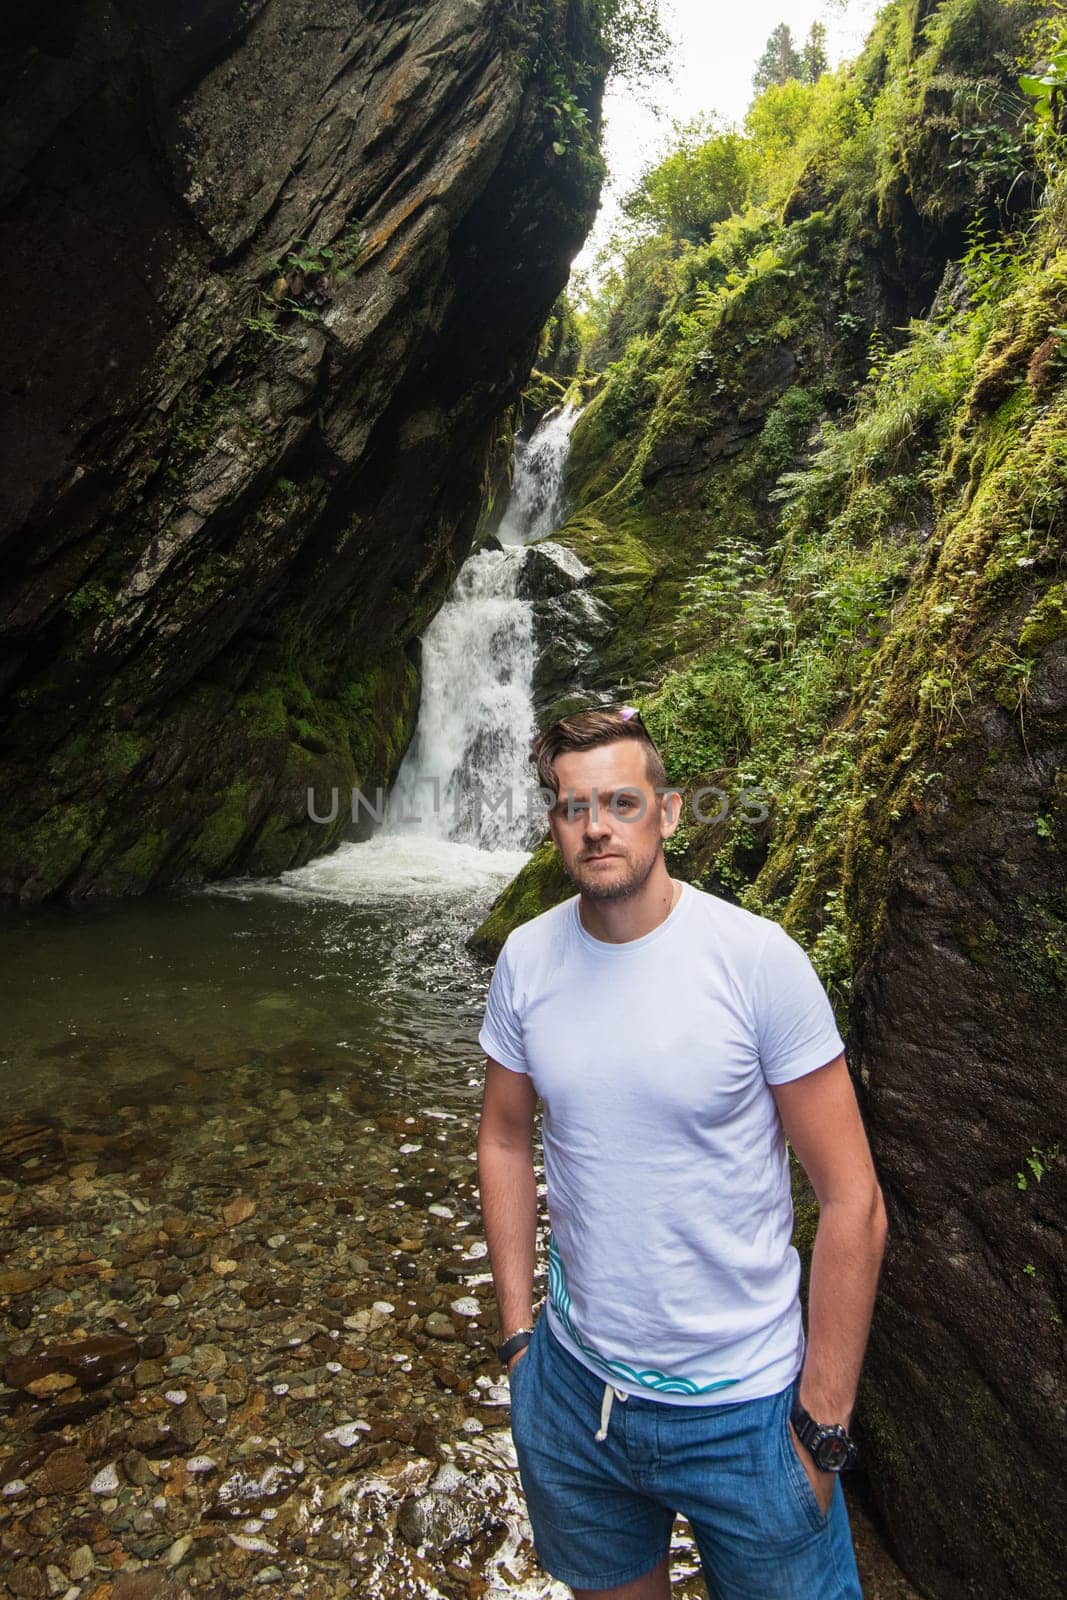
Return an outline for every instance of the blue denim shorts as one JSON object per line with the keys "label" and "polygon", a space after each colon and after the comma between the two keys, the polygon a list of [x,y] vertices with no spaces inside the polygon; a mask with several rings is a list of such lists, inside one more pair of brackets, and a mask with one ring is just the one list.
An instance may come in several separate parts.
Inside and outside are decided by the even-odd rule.
{"label": "blue denim shorts", "polygon": [[574,1588],[602,1590],[646,1574],[669,1554],[675,1515],[686,1517],[695,1539],[710,1600],[863,1600],[841,1482],[836,1479],[829,1512],[824,1515],[790,1436],[788,1421],[799,1378],[778,1394],[745,1401],[693,1406],[612,1391],[609,1413],[605,1383],[561,1345],[541,1313],[528,1347],[511,1372],[511,1429],[538,1561],[550,1575]]}

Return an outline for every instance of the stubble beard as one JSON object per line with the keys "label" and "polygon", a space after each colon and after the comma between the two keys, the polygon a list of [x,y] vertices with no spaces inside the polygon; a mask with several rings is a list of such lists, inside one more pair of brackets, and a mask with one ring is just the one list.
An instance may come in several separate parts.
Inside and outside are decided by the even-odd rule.
{"label": "stubble beard", "polygon": [[587,862],[579,862],[569,874],[584,896],[591,900],[612,901],[627,898],[638,893],[644,885],[654,868],[656,856],[654,852],[646,862],[635,862],[627,857],[617,857],[617,868],[586,870]]}

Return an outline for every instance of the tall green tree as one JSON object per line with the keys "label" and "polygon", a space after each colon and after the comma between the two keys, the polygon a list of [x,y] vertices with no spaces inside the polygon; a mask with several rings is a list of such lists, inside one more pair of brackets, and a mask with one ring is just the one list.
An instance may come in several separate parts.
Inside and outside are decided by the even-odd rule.
{"label": "tall green tree", "polygon": [[779,87],[791,80],[814,84],[829,65],[826,49],[826,27],[820,21],[813,21],[804,46],[798,51],[787,23],[780,23],[771,34],[757,65],[753,80],[755,91],[761,92],[770,87]]}
{"label": "tall green tree", "polygon": [[814,84],[823,73],[830,68],[826,48],[826,26],[817,20],[812,22],[807,39],[801,51],[804,81]]}
{"label": "tall green tree", "polygon": [[778,24],[770,36],[764,51],[758,62],[752,84],[758,93],[772,86],[779,86],[791,79],[801,79],[804,71],[802,56],[795,47],[789,25],[783,22]]}

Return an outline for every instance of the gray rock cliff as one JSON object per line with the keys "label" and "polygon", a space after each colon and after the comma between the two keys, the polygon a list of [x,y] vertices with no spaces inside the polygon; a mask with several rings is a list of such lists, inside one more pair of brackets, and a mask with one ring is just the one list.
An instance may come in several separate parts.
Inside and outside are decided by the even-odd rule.
{"label": "gray rock cliff", "polygon": [[[349,792],[390,782],[410,736],[418,695],[417,638],[469,548],[499,419],[528,376],[542,327],[595,211],[602,167],[594,144],[607,57],[585,0],[553,0],[534,21],[501,0],[370,1],[345,7],[330,0],[197,0],[132,8],[99,0],[16,23],[9,61],[9,135],[0,183],[10,287],[1,384],[6,415],[0,542],[6,578],[0,616],[1,793],[0,894],[23,901],[127,892],[297,865],[345,835]],[[564,79],[589,111],[589,131],[561,129],[552,96]],[[323,815],[334,785],[342,798],[336,822],[316,826],[306,815],[309,787]]]}

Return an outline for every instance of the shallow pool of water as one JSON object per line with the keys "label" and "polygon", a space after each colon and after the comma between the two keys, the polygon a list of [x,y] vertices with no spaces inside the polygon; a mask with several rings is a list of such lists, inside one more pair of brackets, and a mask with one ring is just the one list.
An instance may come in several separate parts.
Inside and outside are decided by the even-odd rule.
{"label": "shallow pool of water", "polygon": [[215,1092],[224,1094],[225,1074],[235,1068],[312,1072],[322,1080],[364,1080],[395,1108],[430,1102],[469,1106],[476,1093],[480,1060],[477,1039],[490,970],[464,947],[497,893],[529,857],[523,852],[489,852],[450,842],[393,837],[349,845],[276,879],[235,879],[184,894],[70,907],[38,907],[7,917],[0,928],[4,951],[4,1025],[0,1063],[7,1112],[67,1120],[113,1107],[130,1094],[160,1096],[181,1086],[183,1074],[218,1076]]}

